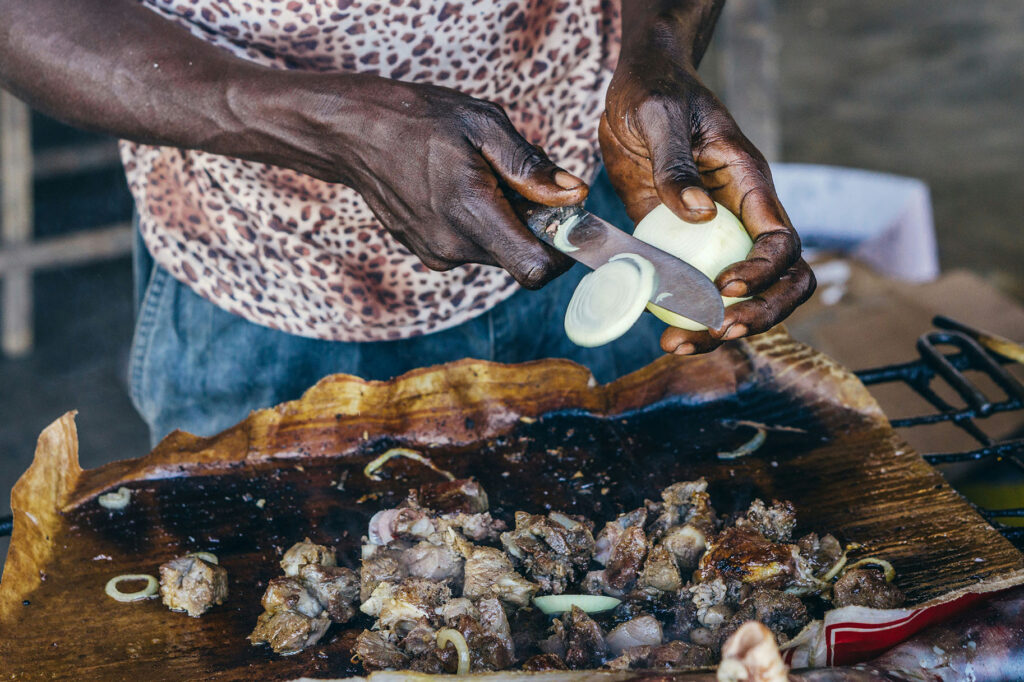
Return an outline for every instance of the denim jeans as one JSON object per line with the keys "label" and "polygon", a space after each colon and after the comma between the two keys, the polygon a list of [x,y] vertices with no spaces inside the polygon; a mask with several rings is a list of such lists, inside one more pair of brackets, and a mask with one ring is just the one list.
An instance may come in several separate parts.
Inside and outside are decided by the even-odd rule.
{"label": "denim jeans", "polygon": [[[630,333],[606,346],[590,349],[577,347],[566,338],[563,327],[564,309],[576,285],[587,270],[580,264],[538,291],[521,290],[491,310],[454,328],[403,340],[366,343],[334,342],[300,337],[255,324],[207,302],[154,263],[138,237],[134,256],[137,318],[129,365],[130,392],[134,405],[148,425],[153,445],[176,427],[203,436],[215,434],[245,418],[250,411],[301,397],[302,392],[328,374],[345,373],[371,380],[387,380],[412,369],[469,357],[513,364],[548,357],[568,358],[588,367],[602,384],[643,366],[661,354],[658,343],[662,326],[652,315],[644,315]],[[631,225],[603,170],[593,185],[587,209],[624,228]]]}

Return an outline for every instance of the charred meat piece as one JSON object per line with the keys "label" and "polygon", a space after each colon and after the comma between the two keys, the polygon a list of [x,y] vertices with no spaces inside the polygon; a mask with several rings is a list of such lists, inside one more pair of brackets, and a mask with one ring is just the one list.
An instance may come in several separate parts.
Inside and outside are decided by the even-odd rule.
{"label": "charred meat piece", "polygon": [[473,600],[495,597],[518,606],[527,606],[539,587],[524,578],[515,571],[507,556],[499,550],[491,547],[473,547],[465,562],[463,596]]}
{"label": "charred meat piece", "polygon": [[613,655],[620,656],[628,649],[645,645],[654,646],[662,644],[663,640],[663,633],[661,625],[657,618],[651,615],[643,615],[621,624],[612,629],[605,638],[608,647]]}
{"label": "charred meat piece", "polygon": [[644,527],[648,513],[646,508],[639,508],[630,512],[621,515],[614,521],[606,523],[604,528],[598,533],[595,544],[594,560],[603,565],[607,565],[613,548],[618,542],[626,529],[636,526]]}
{"label": "charred meat piece", "polygon": [[882,609],[895,608],[903,604],[905,597],[901,590],[893,583],[887,582],[882,571],[869,567],[862,567],[850,570],[844,573],[836,582],[833,589],[833,602],[836,607],[851,606],[861,606]]}
{"label": "charred meat piece", "polygon": [[755,620],[764,624],[775,636],[779,644],[784,643],[799,632],[810,620],[805,606],[797,596],[780,591],[757,588],[752,592],[751,596],[742,602],[736,612],[726,625],[719,632],[719,642],[724,643],[744,622]]}
{"label": "charred meat piece", "polygon": [[319,564],[306,564],[300,569],[299,578],[310,594],[316,598],[332,621],[339,623],[348,622],[356,613],[356,604],[358,600],[360,589],[358,576],[351,569],[335,566],[326,566]]}
{"label": "charred meat piece", "polygon": [[445,582],[456,588],[461,587],[463,564],[463,558],[446,545],[433,544],[427,541],[422,541],[413,547],[402,551],[400,558],[401,567],[406,574],[410,576]]}
{"label": "charred meat piece", "polygon": [[497,540],[502,532],[506,530],[507,526],[504,521],[492,518],[489,512],[471,514],[461,513],[445,514],[440,519],[440,525],[442,529],[453,528],[463,534],[468,539],[479,542],[484,541],[493,542]]}
{"label": "charred meat piece", "polygon": [[607,668],[613,670],[625,670],[643,668],[648,667],[648,660],[654,647],[649,645],[639,645],[627,649],[620,653],[617,657],[606,664]]}
{"label": "charred meat piece", "polygon": [[441,606],[451,598],[451,591],[444,583],[411,577],[403,580],[395,587],[390,596],[382,599],[378,615],[378,628],[394,630],[399,633],[406,633],[422,619],[426,619],[431,625],[441,625]]}
{"label": "charred meat piece", "polygon": [[630,590],[639,576],[648,548],[647,538],[641,526],[631,526],[623,532],[611,551],[605,571],[605,582],[609,589],[607,593],[616,596],[620,596]]}
{"label": "charred meat piece", "polygon": [[577,606],[574,606],[564,621],[565,645],[565,663],[572,669],[581,669],[597,667],[603,663],[608,652],[608,648],[602,631],[599,625]]}
{"label": "charred meat piece", "polygon": [[426,619],[422,619],[413,626],[401,640],[398,645],[403,652],[412,657],[424,657],[428,655],[436,649],[436,631]]}
{"label": "charred meat piece", "polygon": [[792,538],[792,533],[796,525],[796,513],[792,502],[775,500],[768,506],[760,499],[755,499],[751,504],[744,518],[737,521],[737,525],[747,524],[773,542],[790,542]]}
{"label": "charred meat piece", "polygon": [[685,597],[681,594],[670,609],[670,614],[666,619],[667,623],[663,628],[665,638],[669,640],[688,639],[691,632],[700,626],[697,615],[697,608],[689,598],[688,592],[684,587]]}
{"label": "charred meat piece", "polygon": [[642,587],[647,587],[666,592],[676,592],[682,587],[682,580],[673,555],[669,550],[662,545],[658,545],[649,552],[645,561],[638,583]]}
{"label": "charred meat piece", "polygon": [[318,564],[326,566],[336,566],[335,552],[325,546],[314,543],[307,537],[303,542],[297,543],[284,553],[280,565],[285,575],[289,577],[297,577],[302,566],[309,564]]}
{"label": "charred meat piece", "polygon": [[421,485],[417,490],[410,494],[410,506],[420,506],[444,514],[458,512],[469,514],[474,514],[488,511],[489,505],[487,494],[478,482],[470,478]]}
{"label": "charred meat piece", "polygon": [[504,608],[498,599],[481,599],[476,605],[479,613],[478,621],[484,632],[495,637],[507,650],[510,659],[515,660],[515,648],[511,629]]}
{"label": "charred meat piece", "polygon": [[291,610],[311,618],[317,618],[324,615],[325,608],[321,603],[306,587],[299,579],[287,577],[279,577],[270,580],[262,600],[262,605],[266,612],[273,612],[283,610]]}
{"label": "charred meat piece", "polygon": [[752,527],[730,527],[722,531],[713,541],[699,562],[698,574],[701,583],[719,578],[770,588],[781,588],[791,580],[795,570],[795,558],[796,546],[772,542]]}
{"label": "charred meat piece", "polygon": [[691,524],[670,527],[662,536],[658,546],[664,548],[671,553],[680,569],[684,571],[691,571],[697,568],[700,559],[707,547],[707,536],[704,531]]}
{"label": "charred meat piece", "polygon": [[259,616],[255,630],[247,637],[254,646],[263,643],[269,644],[275,653],[286,655],[297,653],[305,648],[314,644],[323,636],[331,622],[327,616],[311,617],[290,609],[283,609],[274,611],[265,611]]}
{"label": "charred meat piece", "polygon": [[527,576],[539,584],[541,589],[546,593],[560,594],[586,570],[594,553],[595,542],[587,522],[581,518],[574,518],[558,512],[552,512],[546,516],[516,512],[515,517],[516,529],[501,534],[501,540],[506,551],[522,565]]}
{"label": "charred meat piece", "polygon": [[501,670],[510,666],[515,658],[509,646],[510,641],[486,629],[476,620],[468,616],[464,615],[458,618],[452,627],[461,633],[466,640],[470,652],[471,670],[475,672],[485,670]]}
{"label": "charred meat piece", "polygon": [[812,532],[800,538],[797,543],[801,556],[815,576],[820,576],[828,572],[840,559],[843,553],[842,546],[836,538],[830,534],[820,537]]}
{"label": "charred meat piece", "polygon": [[367,671],[404,669],[408,667],[410,658],[394,643],[387,638],[386,634],[379,631],[364,630],[357,636],[354,652],[355,656]]}
{"label": "charred meat piece", "polygon": [[568,667],[560,657],[554,654],[545,654],[541,653],[531,657],[523,663],[522,668],[524,671],[538,672],[560,670],[568,670]]}
{"label": "charred meat piece", "polygon": [[185,612],[192,617],[199,617],[213,606],[224,603],[228,593],[227,572],[223,567],[206,561],[193,555],[187,555],[172,560],[160,566],[160,591],[163,604],[172,610]]}
{"label": "charred meat piece", "polygon": [[401,562],[402,550],[394,549],[388,549],[378,546],[368,545],[363,547],[364,555],[361,563],[360,576],[360,601],[365,602],[381,582],[397,582],[406,577],[405,570]]}
{"label": "charred meat piece", "polygon": [[652,648],[645,666],[654,669],[664,668],[679,669],[690,669],[707,667],[714,664],[715,654],[710,648],[696,644],[679,641],[674,641]]}
{"label": "charred meat piece", "polygon": [[460,616],[467,615],[473,618],[478,618],[479,613],[476,607],[470,599],[461,597],[451,599],[442,606],[440,614],[444,623],[449,625],[453,622]]}
{"label": "charred meat piece", "polygon": [[710,502],[710,497],[707,492],[707,482],[703,477],[695,481],[681,482],[672,485],[662,490],[662,503],[648,503],[650,523],[646,526],[646,531],[652,540],[659,540],[671,527],[682,524],[690,524],[707,534],[715,532],[715,512]]}

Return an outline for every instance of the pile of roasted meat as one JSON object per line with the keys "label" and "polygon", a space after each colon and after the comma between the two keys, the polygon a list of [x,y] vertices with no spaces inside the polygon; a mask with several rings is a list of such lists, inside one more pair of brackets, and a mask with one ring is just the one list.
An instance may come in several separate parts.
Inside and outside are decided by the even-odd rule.
{"label": "pile of roasted meat", "polygon": [[[516,512],[513,527],[490,515],[487,495],[475,480],[457,480],[420,487],[399,507],[374,514],[363,542],[360,571],[339,567],[333,550],[306,540],[288,550],[281,563],[284,576],[271,580],[263,598],[264,610],[249,640],[286,655],[314,645],[333,623],[373,622],[357,636],[354,654],[366,670],[405,669],[435,673],[523,668],[529,670],[608,668],[693,668],[716,664],[724,641],[746,621],[757,620],[767,626],[781,645],[796,634],[823,608],[855,604],[885,609],[902,603],[903,596],[885,572],[872,565],[847,567],[845,550],[835,536],[810,533],[794,540],[795,512],[790,502],[754,500],[747,510],[723,516],[714,510],[704,479],[667,486],[660,498],[597,527],[592,520],[555,511],[544,515]],[[589,613],[587,597],[573,597],[566,610],[551,618],[535,606],[534,598],[544,595],[599,595],[618,598],[615,608]]]}

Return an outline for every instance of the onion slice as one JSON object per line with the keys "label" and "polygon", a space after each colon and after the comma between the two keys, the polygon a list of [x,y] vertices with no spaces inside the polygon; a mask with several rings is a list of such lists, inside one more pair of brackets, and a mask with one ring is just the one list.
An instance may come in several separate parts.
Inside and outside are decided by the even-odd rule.
{"label": "onion slice", "polygon": [[192,556],[200,559],[207,562],[215,565],[219,564],[219,560],[217,556],[211,552],[201,551],[196,552],[192,552],[187,556]]}
{"label": "onion slice", "polygon": [[567,336],[574,343],[583,347],[594,347],[603,345],[617,339],[629,330],[641,315],[654,290],[655,272],[653,264],[643,257],[629,253],[615,255],[606,263],[581,279],[568,305],[564,323]]}
{"label": "onion slice", "polygon": [[458,662],[457,675],[463,675],[468,674],[470,670],[470,654],[467,642],[462,634],[458,631],[452,628],[442,628],[436,632],[436,643],[439,648],[443,649],[450,643],[454,646],[458,654]]}
{"label": "onion slice", "polygon": [[588,613],[595,613],[609,610],[614,608],[622,602],[619,598],[601,595],[577,594],[561,594],[535,597],[533,601],[534,605],[546,615],[558,615],[570,611],[575,606]]}
{"label": "onion slice", "polygon": [[98,503],[106,509],[115,510],[123,510],[129,504],[131,496],[131,489],[122,486],[116,491],[103,494],[98,497]]}
{"label": "onion slice", "polygon": [[886,582],[893,582],[896,574],[894,568],[890,562],[876,557],[865,557],[849,565],[842,571],[843,575],[847,572],[866,565],[871,566],[875,566],[882,569]]}
{"label": "onion slice", "polygon": [[364,475],[372,480],[377,481],[382,480],[376,472],[389,460],[395,457],[405,457],[420,462],[432,470],[440,474],[450,481],[455,480],[455,476],[448,471],[438,468],[430,459],[418,452],[407,448],[392,448],[387,451],[373,460],[364,467]]}
{"label": "onion slice", "polygon": [[[155,596],[158,590],[158,581],[154,576],[146,574],[123,574],[110,579],[106,584],[105,589],[106,594],[112,598],[120,602],[133,602],[147,599]],[[133,592],[122,592],[116,587],[120,582],[131,581],[136,581],[144,579],[147,583],[143,589]]]}

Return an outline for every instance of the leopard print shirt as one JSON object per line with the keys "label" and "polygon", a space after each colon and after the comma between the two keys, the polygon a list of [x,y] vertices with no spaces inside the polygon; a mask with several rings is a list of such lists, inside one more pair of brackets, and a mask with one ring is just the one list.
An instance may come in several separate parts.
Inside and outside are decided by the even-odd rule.
{"label": "leopard print shirt", "polygon": [[[145,242],[158,264],[207,300],[250,321],[297,335],[338,341],[373,341],[405,338],[449,328],[485,312],[514,293],[518,285],[500,268],[470,264],[443,273],[429,270],[382,227],[355,190],[277,167],[194,151],[121,142],[121,152]],[[599,162],[597,128],[605,94],[619,50],[619,0],[521,0],[445,2],[441,0],[142,0],[147,7],[237,56],[274,68],[370,73],[389,78],[447,86],[502,105],[524,138],[543,147],[556,162],[579,177],[592,177]]]}

